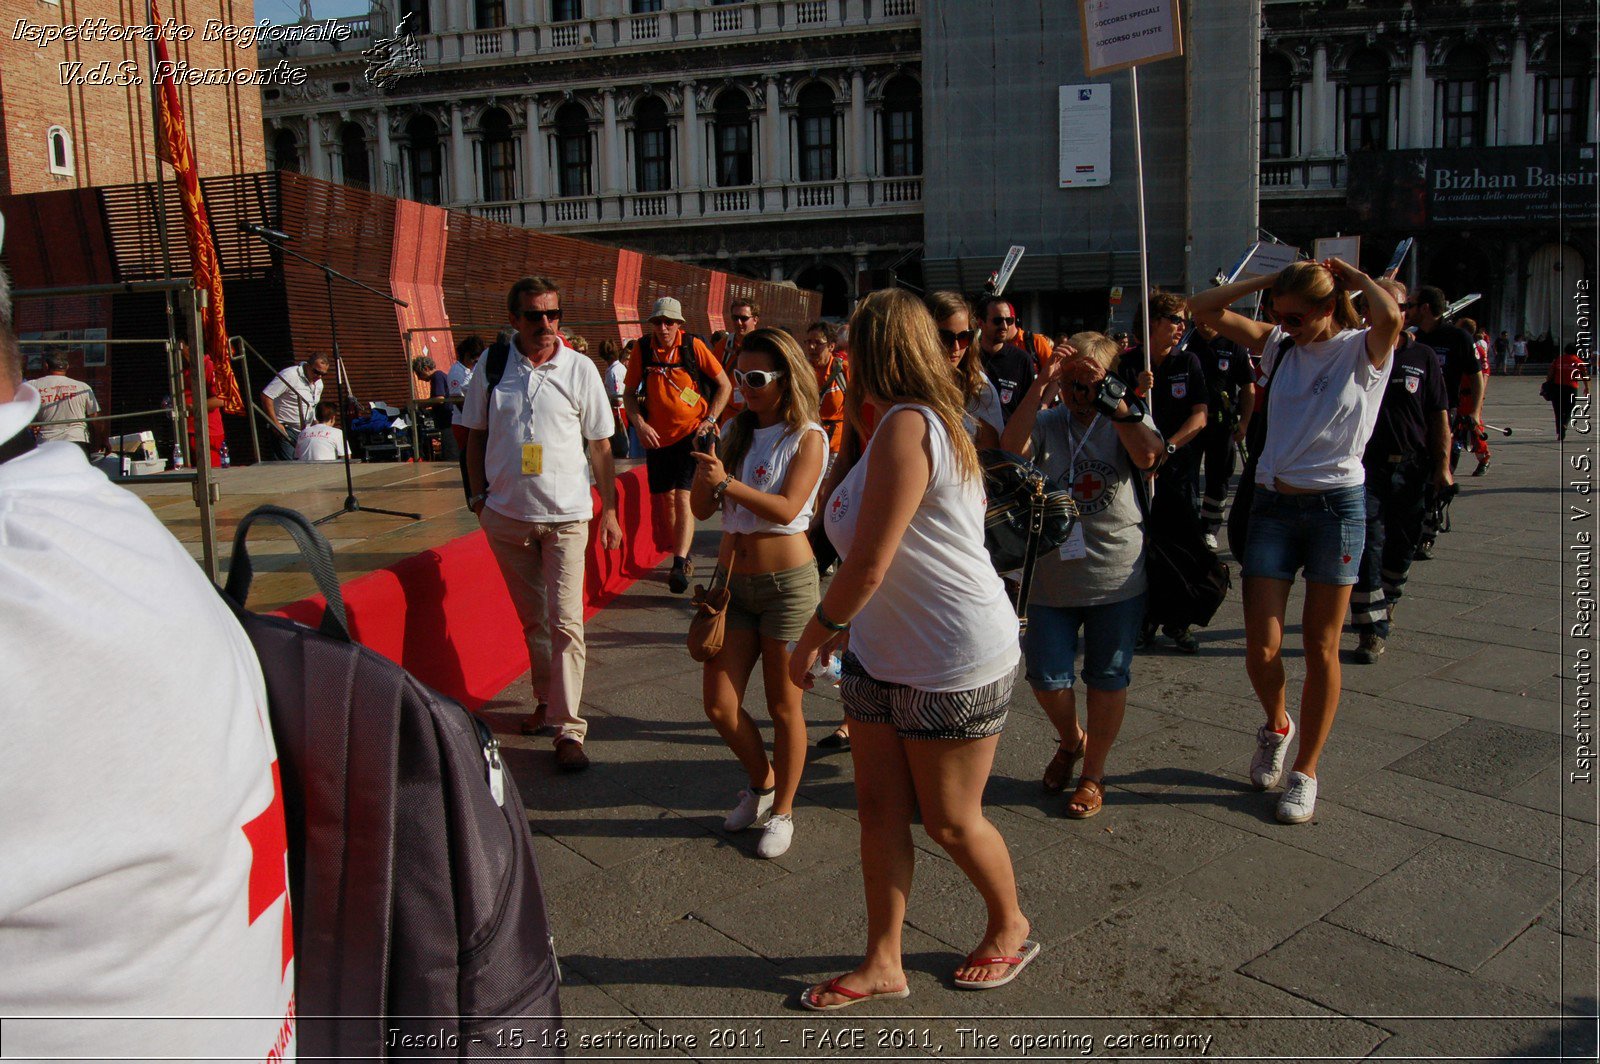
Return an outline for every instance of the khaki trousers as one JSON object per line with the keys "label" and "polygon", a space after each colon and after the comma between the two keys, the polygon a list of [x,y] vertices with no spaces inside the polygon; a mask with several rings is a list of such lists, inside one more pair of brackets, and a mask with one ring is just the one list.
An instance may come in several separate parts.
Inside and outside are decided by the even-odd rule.
{"label": "khaki trousers", "polygon": [[588,523],[580,521],[551,524],[526,522],[511,518],[485,506],[478,516],[518,614],[530,656],[532,689],[536,699],[547,704],[546,724],[558,728],[556,742],[569,738],[583,741],[588,727],[580,712],[586,657],[583,617],[583,585]]}

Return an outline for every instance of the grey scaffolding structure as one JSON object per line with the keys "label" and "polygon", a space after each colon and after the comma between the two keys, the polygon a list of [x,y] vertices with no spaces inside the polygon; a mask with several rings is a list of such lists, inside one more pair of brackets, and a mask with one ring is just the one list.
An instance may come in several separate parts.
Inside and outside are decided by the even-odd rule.
{"label": "grey scaffolding structure", "polygon": [[[168,339],[149,342],[166,343],[170,393],[175,397],[170,412],[174,422],[176,448],[188,450],[188,423],[194,421],[198,462],[195,454],[185,454],[186,466],[181,470],[143,475],[137,479],[143,483],[172,482],[191,483],[200,517],[204,572],[215,583],[219,574],[214,506],[220,499],[217,481],[213,477],[208,458],[210,448],[205,374],[197,370],[191,374],[193,387],[186,389],[178,340],[169,317]],[[191,327],[190,344],[194,367],[204,366],[205,345],[202,313],[208,294],[188,280],[171,279],[34,289],[13,289],[13,300],[154,293],[175,294]],[[143,411],[106,417],[99,420],[149,415]],[[192,396],[192,406],[186,409],[180,398],[188,389]]]}

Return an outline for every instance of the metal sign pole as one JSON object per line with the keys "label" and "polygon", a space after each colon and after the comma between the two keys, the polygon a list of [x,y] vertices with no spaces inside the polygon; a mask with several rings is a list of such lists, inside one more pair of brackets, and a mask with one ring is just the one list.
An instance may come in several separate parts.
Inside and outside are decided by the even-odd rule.
{"label": "metal sign pole", "polygon": [[215,584],[218,576],[215,515],[213,508],[215,487],[210,461],[209,427],[206,407],[208,400],[204,370],[205,359],[203,309],[208,293],[202,289],[192,288],[183,293],[182,299],[190,322],[190,343],[191,357],[189,374],[193,382],[194,407],[192,412],[196,445],[191,448],[195,473],[194,487],[196,504],[199,509],[203,550],[203,568],[208,578]]}
{"label": "metal sign pole", "polygon": [[1142,323],[1142,341],[1146,372],[1153,372],[1152,367],[1149,312],[1149,290],[1147,229],[1145,199],[1144,167],[1138,83],[1138,66],[1129,67],[1135,148],[1137,212],[1141,290],[1140,316]]}

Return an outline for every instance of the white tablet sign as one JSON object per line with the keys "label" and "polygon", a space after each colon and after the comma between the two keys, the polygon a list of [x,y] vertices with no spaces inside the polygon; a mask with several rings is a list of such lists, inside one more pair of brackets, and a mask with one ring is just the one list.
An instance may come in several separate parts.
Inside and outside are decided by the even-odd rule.
{"label": "white tablet sign", "polygon": [[1234,272],[1234,278],[1249,278],[1273,275],[1297,261],[1299,256],[1299,249],[1293,246],[1266,242],[1258,242],[1249,251]]}
{"label": "white tablet sign", "polygon": [[1111,86],[1107,84],[1063,85],[1059,89],[1059,137],[1060,167],[1059,188],[1105,186],[1109,184],[1111,159]]}
{"label": "white tablet sign", "polygon": [[1359,262],[1361,237],[1359,235],[1328,238],[1317,238],[1314,243],[1313,257],[1318,261],[1324,261],[1336,257],[1359,268]]}
{"label": "white tablet sign", "polygon": [[1144,63],[1178,56],[1183,53],[1178,0],[1079,0],[1085,58],[1085,73],[1092,77]]}

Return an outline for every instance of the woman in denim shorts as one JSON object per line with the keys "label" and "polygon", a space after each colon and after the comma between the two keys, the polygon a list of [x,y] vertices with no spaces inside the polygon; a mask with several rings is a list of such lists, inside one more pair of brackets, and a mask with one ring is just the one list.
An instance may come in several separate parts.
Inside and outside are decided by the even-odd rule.
{"label": "woman in denim shorts", "polygon": [[[1067,817],[1086,820],[1101,811],[1105,762],[1123,720],[1132,656],[1143,618],[1146,586],[1143,522],[1132,481],[1156,463],[1163,442],[1148,412],[1132,412],[1124,399],[1096,401],[1101,384],[1121,347],[1100,333],[1080,333],[1056,348],[1056,358],[1039,374],[1008,423],[1002,442],[1003,449],[1035,459],[1055,485],[1071,490],[1081,517],[1067,543],[1039,558],[1030,597],[1024,646],[1029,684],[1058,732],[1059,744],[1042,777],[1045,791],[1059,794],[1071,780],[1076,761],[1084,759],[1083,775],[1067,806]],[[1073,689],[1081,629],[1084,652],[1083,679],[1087,690],[1088,730],[1080,726]],[[1039,410],[1059,392],[1063,400],[1060,406]]]}
{"label": "woman in denim shorts", "polygon": [[[724,648],[703,667],[703,694],[706,713],[747,773],[749,783],[723,825],[732,832],[765,822],[756,853],[763,858],[775,858],[788,850],[793,834],[793,803],[805,762],[807,740],[800,688],[790,681],[788,644],[800,636],[818,603],[819,577],[807,534],[823,473],[828,437],[817,421],[818,393],[816,378],[797,342],[784,331],[760,328],[744,339],[733,375],[745,398],[745,407],[731,422],[720,455],[696,452],[697,472],[689,497],[694,515],[702,521],[721,508],[724,533],[718,560],[718,570],[728,574],[729,601]],[[741,702],[756,661],[762,661],[766,698],[774,727],[774,757],[769,761],[759,730]]]}
{"label": "woman in denim shorts", "polygon": [[[1298,824],[1312,819],[1318,789],[1317,762],[1332,726],[1341,690],[1339,639],[1365,540],[1364,450],[1374,427],[1404,318],[1390,295],[1354,267],[1335,258],[1325,263],[1299,262],[1276,275],[1222,286],[1191,297],[1195,319],[1260,356],[1268,388],[1260,416],[1267,417],[1266,439],[1256,463],[1256,493],[1250,511],[1243,566],[1248,675],[1268,718],[1259,730],[1249,773],[1256,789],[1267,790],[1279,783],[1295,726],[1287,711],[1281,649],[1288,595],[1298,571],[1305,571],[1306,591],[1302,627],[1306,673],[1302,693],[1299,749],[1276,812],[1281,822]],[[1233,301],[1269,288],[1273,323],[1258,322],[1226,309]],[[1357,289],[1365,296],[1370,326],[1363,329],[1350,299]]]}

